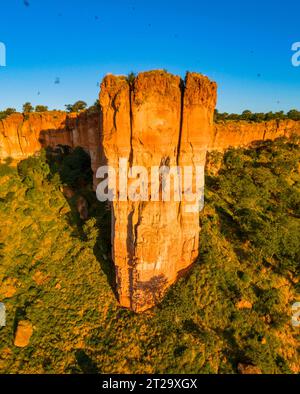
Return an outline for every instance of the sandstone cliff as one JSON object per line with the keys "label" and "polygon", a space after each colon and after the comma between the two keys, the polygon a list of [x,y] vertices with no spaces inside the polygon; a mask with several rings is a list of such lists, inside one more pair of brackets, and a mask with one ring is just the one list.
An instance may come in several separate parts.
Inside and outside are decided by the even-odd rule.
{"label": "sandstone cliff", "polygon": [[[18,113],[13,114],[4,119],[0,120],[0,160],[11,156],[16,162],[36,153],[43,147],[47,146],[68,145],[72,147],[81,146],[87,150],[90,154],[92,159],[92,166],[95,173],[102,159],[102,149],[99,143],[102,132],[102,127],[101,114],[94,113],[92,114],[83,113],[79,114],[67,114],[61,111],[51,111],[42,113],[31,113],[26,115]],[[275,139],[284,136],[289,137],[294,134],[300,135],[300,121],[284,120],[279,121],[274,120],[270,121],[257,123],[251,123],[244,121],[228,121],[221,123],[214,124],[210,138],[209,150],[224,150],[230,146],[235,147],[242,146],[246,146],[257,140]]]}
{"label": "sandstone cliff", "polygon": [[[128,168],[132,166],[144,166],[150,174],[152,166],[165,166],[204,165],[206,151],[213,128],[213,113],[216,97],[216,85],[200,74],[187,73],[185,84],[177,77],[162,71],[154,71],[139,74],[131,85],[124,77],[107,76],[101,84],[100,102],[103,113],[103,124],[102,143],[107,164],[117,169],[120,157],[127,160]],[[171,201],[114,201],[112,205],[112,229],[113,259],[116,267],[117,285],[120,304],[138,312],[147,309],[159,301],[170,284],[174,282],[181,271],[189,267],[197,257],[199,234],[199,212],[187,212],[186,203],[175,201],[172,197]],[[120,196],[121,190],[117,185],[117,195]],[[134,180],[127,185],[130,190]],[[149,179],[148,190],[152,187]]]}
{"label": "sandstone cliff", "polygon": [[0,160],[9,157],[17,161],[21,160],[36,153],[43,147],[49,146],[54,147],[60,144],[72,147],[81,146],[91,155],[91,164],[94,174],[99,166],[101,151],[99,147],[100,143],[101,114],[97,113],[90,114],[86,113],[75,114],[75,113],[68,114],[61,111],[48,111],[50,112],[22,114],[15,113],[0,121]]}
{"label": "sandstone cliff", "polygon": [[41,134],[47,132],[49,133],[49,138],[47,142],[49,144],[55,143],[56,144],[65,143],[69,145],[70,142],[65,132],[66,113],[62,112],[46,112],[42,113],[31,113],[26,115],[17,113],[11,115],[0,121],[0,154],[2,158],[6,157],[10,157],[16,160],[20,160],[29,156],[40,150],[43,144],[41,141]]}
{"label": "sandstone cliff", "polygon": [[209,148],[211,150],[224,150],[230,146],[235,147],[250,145],[253,141],[268,140],[273,140],[280,137],[291,137],[293,134],[300,135],[300,122],[291,120],[281,120],[279,121],[274,120],[270,121],[257,123],[251,123],[244,121],[228,121],[215,124]]}

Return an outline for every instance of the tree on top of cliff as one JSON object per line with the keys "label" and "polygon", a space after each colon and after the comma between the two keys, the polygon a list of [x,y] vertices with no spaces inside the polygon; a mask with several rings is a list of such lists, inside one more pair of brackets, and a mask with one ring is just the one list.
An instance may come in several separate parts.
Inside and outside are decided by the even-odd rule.
{"label": "tree on top of cliff", "polygon": [[6,110],[2,111],[0,111],[0,119],[3,119],[8,116],[11,115],[11,114],[16,112],[16,109],[14,108],[7,108]]}
{"label": "tree on top of cliff", "polygon": [[130,72],[127,76],[126,81],[127,79],[128,84],[131,85],[134,81],[136,77],[136,74],[134,72]]}
{"label": "tree on top of cliff", "polygon": [[17,112],[16,111],[16,109],[12,108],[7,108],[6,110],[2,111],[0,111],[0,120],[5,118],[13,113]]}
{"label": "tree on top of cliff", "polygon": [[8,108],[4,111],[6,114],[7,115],[11,115],[11,114],[16,112],[16,109],[14,108]]}
{"label": "tree on top of cliff", "polygon": [[300,111],[296,110],[297,109],[294,109],[290,110],[287,114],[288,118],[294,120],[300,120]]}
{"label": "tree on top of cliff", "polygon": [[35,112],[44,112],[48,111],[48,106],[41,105],[37,105],[35,108]]}
{"label": "tree on top of cliff", "polygon": [[28,113],[33,111],[34,109],[30,102],[26,102],[25,104],[24,102],[23,109],[23,113]]}
{"label": "tree on top of cliff", "polygon": [[79,100],[72,105],[72,104],[69,104],[65,105],[67,112],[79,112],[85,110],[87,106],[87,103],[81,100]]}
{"label": "tree on top of cliff", "polygon": [[93,105],[88,108],[87,110],[89,113],[98,112],[100,111],[100,105],[99,100],[96,100]]}

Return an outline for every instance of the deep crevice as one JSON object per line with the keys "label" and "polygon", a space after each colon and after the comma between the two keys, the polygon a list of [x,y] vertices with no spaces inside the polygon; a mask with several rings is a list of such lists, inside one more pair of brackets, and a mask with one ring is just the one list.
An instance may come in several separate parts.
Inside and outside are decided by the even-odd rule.
{"label": "deep crevice", "polygon": [[25,114],[23,114],[23,118],[22,123],[18,124],[17,128],[17,132],[18,142],[22,155],[24,155],[24,152],[22,147],[20,135],[20,130],[21,132],[20,127],[22,130],[22,127],[24,123],[25,119],[26,121],[25,116]]}
{"label": "deep crevice", "polygon": [[179,160],[181,144],[182,132],[183,122],[183,118],[184,100],[185,87],[185,83],[181,78],[180,83],[181,100],[180,107],[180,114],[179,131],[177,147],[176,160],[176,164],[178,167],[179,163]]}
{"label": "deep crevice", "polygon": [[132,104],[134,84],[134,81],[130,82],[128,82],[129,86],[129,111],[130,129],[130,149],[129,162],[129,166],[131,167],[133,163],[133,147],[132,143],[133,131],[133,119]]}
{"label": "deep crevice", "polygon": [[[176,159],[176,163],[177,167],[179,166],[179,162],[181,146],[182,135],[183,123],[184,102],[185,86],[185,81],[181,79],[180,82],[181,101],[180,104],[180,115],[179,130],[177,146]],[[180,216],[181,208],[181,201],[179,201],[178,207],[177,218],[181,217]]]}

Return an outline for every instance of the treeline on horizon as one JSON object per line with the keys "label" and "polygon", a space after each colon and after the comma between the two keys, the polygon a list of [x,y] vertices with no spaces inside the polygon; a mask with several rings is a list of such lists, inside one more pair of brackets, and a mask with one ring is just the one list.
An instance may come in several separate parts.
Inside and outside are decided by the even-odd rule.
{"label": "treeline on horizon", "polygon": [[[274,112],[270,111],[266,113],[260,112],[253,112],[249,110],[244,110],[241,114],[222,112],[215,108],[214,117],[214,122],[218,123],[226,121],[238,121],[257,122],[261,122],[273,120],[289,120],[300,121],[300,111],[293,109],[287,112],[281,111]],[[84,111],[95,112],[100,110],[100,105],[97,99],[93,105],[89,107],[85,101],[80,100],[72,104],[66,104],[65,107],[66,107],[65,111],[69,113],[73,112],[78,113]],[[23,106],[22,111],[25,114],[36,112],[45,112],[49,111],[48,106],[42,105],[36,105],[34,108],[30,102],[26,102]],[[14,108],[8,108],[0,112],[0,120],[1,120],[14,113],[19,112]],[[54,108],[53,111],[57,111]]]}
{"label": "treeline on horizon", "polygon": [[260,112],[262,113],[252,112],[249,110],[244,110],[241,114],[229,113],[225,112],[221,113],[216,108],[214,115],[214,120],[216,123],[224,121],[240,121],[257,122],[261,122],[273,120],[289,120],[300,121],[300,111],[293,109],[285,113],[284,111],[273,112],[271,111],[266,113]]}
{"label": "treeline on horizon", "polygon": [[[77,101],[73,104],[66,104],[65,107],[66,107],[65,111],[69,113],[74,112],[78,113],[83,111],[94,112],[100,110],[100,105],[97,99],[94,104],[92,106],[88,107],[87,103],[84,101],[80,100],[78,101]],[[42,105],[36,105],[34,108],[30,102],[27,102],[23,105],[22,109],[22,113],[25,114],[36,112],[45,112],[50,111],[52,110],[49,110],[48,106]],[[14,113],[18,113],[18,112],[15,108],[11,108],[9,107],[2,111],[0,111],[0,120],[1,120]],[[59,111],[61,110],[53,109],[52,111]]]}

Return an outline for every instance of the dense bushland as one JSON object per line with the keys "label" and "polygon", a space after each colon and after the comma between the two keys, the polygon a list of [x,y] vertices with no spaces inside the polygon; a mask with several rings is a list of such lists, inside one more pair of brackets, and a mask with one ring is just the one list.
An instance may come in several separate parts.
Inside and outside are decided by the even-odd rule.
{"label": "dense bushland", "polygon": [[[247,149],[229,149],[224,156],[213,151],[208,158],[206,181],[206,205],[200,215],[201,227],[200,257],[186,277],[181,279],[170,290],[161,304],[152,310],[139,315],[118,307],[113,290],[113,271],[109,253],[110,215],[106,205],[98,202],[91,188],[91,175],[88,165],[88,158],[82,150],[71,151],[67,149],[45,152],[21,162],[16,170],[5,163],[0,166],[0,300],[7,306],[7,326],[0,329],[0,371],[27,373],[136,372],[236,373],[238,363],[255,365],[264,373],[284,373],[299,372],[299,329],[291,326],[291,306],[299,297],[300,227],[300,176],[299,169],[300,149],[294,142],[280,139],[273,142],[265,141]],[[32,322],[34,330],[30,343],[26,348],[14,347],[14,332],[20,319],[27,319]],[[76,209],[76,198],[82,195],[88,201],[89,217],[86,221],[81,220]],[[66,198],[63,193],[63,186],[74,191]]]}

